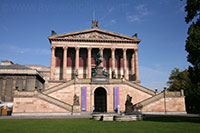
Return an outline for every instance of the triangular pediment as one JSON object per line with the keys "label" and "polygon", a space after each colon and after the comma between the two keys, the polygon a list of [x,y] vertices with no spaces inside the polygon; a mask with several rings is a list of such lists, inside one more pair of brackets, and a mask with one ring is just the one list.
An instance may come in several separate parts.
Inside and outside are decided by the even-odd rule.
{"label": "triangular pediment", "polygon": [[140,39],[133,37],[131,37],[123,35],[116,33],[103,30],[99,29],[88,29],[90,30],[85,30],[81,31],[68,33],[55,35],[51,36],[49,36],[49,39],[52,40],[61,40],[59,39],[66,40],[88,40],[105,41],[127,41],[136,42],[140,42]]}

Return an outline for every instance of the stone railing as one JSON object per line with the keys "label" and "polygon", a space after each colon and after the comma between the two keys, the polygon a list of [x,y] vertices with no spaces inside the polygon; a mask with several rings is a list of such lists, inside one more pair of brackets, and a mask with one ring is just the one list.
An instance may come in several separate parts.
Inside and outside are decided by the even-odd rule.
{"label": "stone railing", "polygon": [[38,92],[36,91],[29,92],[25,91],[19,91],[15,90],[14,93],[14,97],[32,97],[36,96]]}
{"label": "stone railing", "polygon": [[137,88],[137,89],[147,93],[151,95],[155,95],[155,92],[138,84],[134,83],[130,81],[125,80],[122,82],[132,87]]}
{"label": "stone railing", "polygon": [[164,91],[159,94],[151,97],[141,102],[134,104],[141,107],[142,107],[149,104],[154,102],[162,98],[175,97],[180,97],[184,96],[183,91]]}
{"label": "stone railing", "polygon": [[56,91],[66,87],[70,85],[74,84],[74,80],[69,80],[71,81],[68,81],[65,83],[60,84],[56,86],[55,86],[43,91],[44,94],[49,94]]}
{"label": "stone railing", "polygon": [[154,96],[144,100],[144,101],[137,103],[136,104],[136,105],[140,105],[142,107],[151,103],[160,99],[164,97],[164,93],[160,93],[160,94]]}
{"label": "stone railing", "polygon": [[69,104],[59,100],[50,96],[46,95],[42,93],[38,93],[37,97],[48,102],[56,105],[69,111],[72,112],[73,107],[71,107],[73,106]]}
{"label": "stone railing", "polygon": [[180,91],[165,91],[165,96],[168,97],[180,97],[185,95]]}

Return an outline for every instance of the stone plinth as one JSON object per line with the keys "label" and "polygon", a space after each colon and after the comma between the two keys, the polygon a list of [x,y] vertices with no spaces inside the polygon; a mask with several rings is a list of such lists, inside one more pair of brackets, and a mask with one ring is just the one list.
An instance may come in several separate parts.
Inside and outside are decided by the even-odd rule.
{"label": "stone plinth", "polygon": [[138,119],[137,115],[121,115],[119,116],[115,116],[114,119],[116,121],[137,121]]}
{"label": "stone plinth", "polygon": [[76,113],[80,113],[80,105],[73,105],[73,114]]}

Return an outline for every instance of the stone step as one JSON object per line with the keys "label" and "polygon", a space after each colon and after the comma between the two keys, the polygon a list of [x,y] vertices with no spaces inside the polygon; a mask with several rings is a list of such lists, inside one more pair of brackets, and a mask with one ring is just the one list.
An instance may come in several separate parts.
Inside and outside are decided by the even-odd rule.
{"label": "stone step", "polygon": [[122,115],[116,114],[111,114],[107,113],[109,114],[93,114],[92,117],[94,120],[103,121],[134,121],[143,120],[143,118],[142,114],[133,114],[129,115],[123,114]]}
{"label": "stone step", "polygon": [[38,99],[39,98],[48,102],[55,105],[67,110],[71,112],[72,112],[73,106],[69,104],[59,100],[47,95],[42,93],[38,93],[37,97],[38,95]]}

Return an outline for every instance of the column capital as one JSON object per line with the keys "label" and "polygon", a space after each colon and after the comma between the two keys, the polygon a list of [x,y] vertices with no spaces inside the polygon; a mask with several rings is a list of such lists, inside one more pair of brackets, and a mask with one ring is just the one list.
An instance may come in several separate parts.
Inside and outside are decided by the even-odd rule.
{"label": "column capital", "polygon": [[123,48],[123,51],[126,51],[127,49],[128,48]]}
{"label": "column capital", "polygon": [[51,49],[55,49],[57,47],[55,46],[51,46]]}
{"label": "column capital", "polygon": [[79,50],[81,48],[79,47],[75,47],[76,50]]}
{"label": "column capital", "polygon": [[138,49],[134,49],[135,52],[138,52]]}
{"label": "column capital", "polygon": [[92,48],[91,47],[87,47],[88,50],[92,50]]}
{"label": "column capital", "polygon": [[111,48],[112,51],[115,51],[116,48]]}
{"label": "column capital", "polygon": [[66,46],[64,46],[63,49],[66,50],[69,48]]}
{"label": "column capital", "polygon": [[104,48],[99,48],[100,50],[104,50]]}

